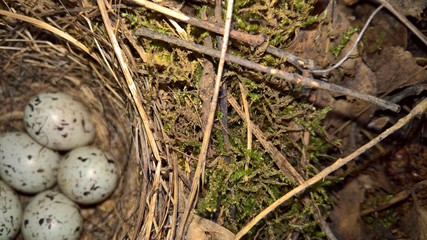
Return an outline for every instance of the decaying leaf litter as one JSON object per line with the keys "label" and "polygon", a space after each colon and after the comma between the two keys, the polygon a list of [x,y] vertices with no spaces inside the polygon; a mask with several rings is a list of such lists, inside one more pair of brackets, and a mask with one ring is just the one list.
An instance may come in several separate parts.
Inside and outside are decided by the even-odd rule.
{"label": "decaying leaf litter", "polygon": [[[196,239],[212,237],[231,239],[235,236],[224,227],[241,237],[262,239],[301,238],[330,238],[345,236],[363,237],[394,236],[423,236],[426,231],[422,228],[424,219],[422,184],[412,185],[425,179],[421,165],[425,156],[422,152],[406,165],[399,157],[389,163],[375,159],[381,155],[400,156],[399,151],[414,152],[422,146],[418,141],[397,151],[395,141],[390,140],[387,145],[373,144],[381,152],[368,151],[357,161],[346,165],[346,169],[330,175],[337,165],[329,166],[337,157],[346,156],[394,123],[424,97],[425,84],[425,46],[403,25],[384,9],[379,12],[348,60],[327,75],[310,75],[311,70],[331,66],[348,53],[366,20],[378,5],[370,2],[340,1],[292,1],[274,2],[238,1],[234,3],[233,29],[267,41],[258,43],[236,37],[232,30],[228,54],[252,61],[249,66],[233,61],[227,63],[221,79],[223,87],[218,99],[222,107],[216,110],[208,149],[200,189],[194,189],[195,172],[206,127],[218,61],[204,52],[190,51],[176,43],[172,45],[135,34],[145,27],[165,36],[175,36],[190,42],[221,50],[221,41],[212,29],[205,30],[182,20],[150,8],[140,8],[138,4],[154,4],[144,1],[113,3],[64,1],[60,4],[48,1],[26,2],[2,2],[2,8],[42,21],[71,35],[80,43],[74,51],[83,51],[79,56],[92,57],[113,80],[101,86],[118,95],[128,97],[137,120],[132,123],[136,150],[144,154],[138,157],[140,177],[139,201],[133,204],[133,211],[118,223],[124,231],[106,230],[101,234],[116,236],[119,231],[127,237],[164,238],[174,239],[175,234],[184,234],[187,226],[195,229],[187,236]],[[343,92],[312,90],[284,82],[280,77],[295,84],[301,79],[322,78],[324,86],[335,84],[346,87],[350,92],[357,91],[394,102],[404,107],[400,116],[370,103],[347,96]],[[11,56],[11,38],[22,29],[34,36],[30,41],[40,37],[55,44],[67,44],[56,31],[52,36],[39,30],[48,28],[29,20],[25,25],[10,16],[2,19],[3,56]],[[220,23],[222,7],[212,2],[159,2],[173,13],[180,9],[184,16],[192,16],[197,21]],[[418,9],[426,7],[421,0],[410,4],[393,1],[402,15],[408,15],[419,28],[426,17]],[[182,212],[190,211],[189,194],[191,190],[198,193],[195,198],[196,212],[183,221]],[[293,73],[278,75],[262,74],[255,63]],[[420,126],[417,130],[405,129],[400,138],[419,139]],[[385,203],[394,194],[400,197],[401,209]],[[409,183],[402,185],[392,176],[401,175],[408,172]],[[93,231],[93,217],[88,214],[86,227],[88,232]],[[345,200],[349,193],[359,202],[352,206]],[[281,196],[286,193],[299,194],[297,198],[286,199]],[[379,201],[385,201],[381,211],[374,210]],[[414,119],[409,125],[416,128],[421,120]],[[342,185],[343,189],[332,196],[332,190]],[[425,111],[418,107],[411,118]],[[108,206],[117,209],[120,200]],[[342,158],[341,166],[353,158]],[[199,224],[210,220],[219,224]],[[354,212],[355,205],[365,214]],[[396,182],[392,185],[386,184],[389,179]],[[254,219],[261,211],[263,218]],[[323,221],[331,210],[330,219]],[[332,211],[332,197],[336,206]]]}

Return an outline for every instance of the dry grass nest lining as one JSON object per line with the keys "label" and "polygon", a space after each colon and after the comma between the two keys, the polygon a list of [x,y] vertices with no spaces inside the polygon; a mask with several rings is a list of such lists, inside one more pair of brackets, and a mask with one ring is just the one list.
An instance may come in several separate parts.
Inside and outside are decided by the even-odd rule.
{"label": "dry grass nest lining", "polygon": [[[129,104],[123,92],[105,71],[100,66],[93,64],[87,55],[79,55],[70,51],[65,42],[55,43],[43,40],[35,40],[39,37],[50,37],[44,33],[40,34],[40,30],[31,25],[22,25],[18,22],[11,21],[17,25],[7,25],[0,28],[0,38],[2,42],[0,52],[0,66],[2,67],[0,77],[0,132],[17,131],[25,131],[22,118],[24,107],[31,97],[42,92],[62,92],[73,96],[89,107],[97,127],[97,136],[93,144],[111,153],[118,162],[120,178],[119,184],[113,195],[100,205],[83,208],[82,213],[85,219],[83,237],[82,239],[94,239],[121,238],[127,234],[131,234],[135,226],[141,190],[146,188],[141,185],[149,183],[139,181],[139,173],[136,169],[136,153],[134,149],[132,132],[133,118],[133,107]],[[49,34],[53,41],[58,41],[55,37]],[[24,201],[28,201],[28,196],[22,196]]]}

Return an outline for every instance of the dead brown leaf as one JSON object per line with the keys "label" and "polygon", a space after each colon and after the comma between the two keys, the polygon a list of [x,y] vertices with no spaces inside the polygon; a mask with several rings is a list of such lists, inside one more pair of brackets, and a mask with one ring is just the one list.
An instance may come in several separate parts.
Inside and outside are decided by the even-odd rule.
{"label": "dead brown leaf", "polygon": [[[389,13],[384,10],[375,17],[358,48],[352,54],[341,66],[331,73],[328,80],[333,83],[347,87],[347,88],[377,96],[383,93],[395,90],[406,86],[410,86],[424,81],[427,71],[417,64],[415,59],[410,52],[404,50],[407,45],[407,29]],[[289,49],[306,58],[314,60],[317,66],[330,66],[347,53],[353,44],[357,34],[353,35],[338,57],[333,56],[328,49],[338,45],[346,31],[356,26],[362,26],[374,9],[372,5],[362,3],[355,8],[349,8],[338,4],[331,25],[327,27],[324,26],[302,33]],[[360,123],[367,123],[376,109],[366,102],[360,101],[323,91],[317,91],[316,95],[313,95],[311,100],[320,106],[328,106],[333,108],[333,112],[338,116],[355,119]],[[359,115],[363,109],[363,114]]]}
{"label": "dead brown leaf", "polygon": [[375,79],[375,74],[371,71],[372,70],[363,63],[360,63],[356,68],[354,78],[348,79],[344,84],[345,87],[358,91],[374,95],[377,93],[377,86]]}
{"label": "dead brown leaf", "polygon": [[384,49],[376,55],[370,55],[365,61],[368,66],[375,74],[377,85],[378,93],[383,93],[407,86],[413,85],[421,82],[425,80],[425,76],[427,76],[427,71],[417,64],[416,61],[410,52],[406,51],[400,47],[389,47]]}
{"label": "dead brown leaf", "polygon": [[[359,45],[359,47],[365,56],[369,57],[369,54],[375,54],[382,49],[392,46],[399,46],[405,49],[408,44],[408,32],[407,27],[403,24],[394,16],[387,11],[380,11],[374,18],[370,24],[367,30],[363,36],[362,41]],[[363,26],[372,12],[375,10],[375,6],[367,4],[363,4],[356,7],[354,14],[356,16],[360,16],[360,19],[358,19],[353,23],[354,25]]]}
{"label": "dead brown leaf", "polygon": [[235,234],[220,225],[213,222],[207,219],[200,217],[196,215],[192,215],[192,217],[187,233],[187,239],[190,240],[232,240],[235,238]]}
{"label": "dead brown leaf", "polygon": [[391,186],[383,174],[375,172],[375,176],[371,173],[362,174],[349,182],[336,194],[337,198],[335,205],[329,216],[331,220],[331,227],[338,239],[354,240],[359,239],[379,239],[374,236],[381,236],[377,229],[370,231],[362,220],[361,215],[361,205],[367,201],[375,202],[368,193],[374,193],[379,189],[386,189],[390,190]]}
{"label": "dead brown leaf", "polygon": [[425,0],[388,0],[391,4],[403,14],[407,16],[412,16],[418,18],[420,18],[420,16],[423,11],[427,6],[427,1]]}
{"label": "dead brown leaf", "polygon": [[[413,206],[411,209],[402,220],[402,225],[403,229],[407,232],[411,239],[418,240],[422,240],[427,239],[427,211],[425,208],[425,206],[421,206],[418,202],[416,198],[415,197]],[[412,195],[415,196],[415,194]]]}
{"label": "dead brown leaf", "polygon": [[344,239],[353,240],[362,239],[364,228],[362,220],[360,216],[360,205],[363,200],[363,194],[361,190],[358,181],[355,179],[345,185],[345,187],[337,193],[337,199],[336,204],[330,214],[331,224],[331,228],[334,232],[338,239]]}

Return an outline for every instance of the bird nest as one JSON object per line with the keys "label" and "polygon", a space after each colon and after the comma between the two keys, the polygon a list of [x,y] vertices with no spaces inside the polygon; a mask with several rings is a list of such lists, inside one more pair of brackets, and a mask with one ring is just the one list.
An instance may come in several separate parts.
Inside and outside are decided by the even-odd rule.
{"label": "bird nest", "polygon": [[[0,64],[2,68],[0,76],[0,132],[25,131],[23,120],[23,110],[31,97],[41,92],[62,92],[70,95],[82,102],[89,108],[96,126],[97,132],[94,145],[112,154],[119,166],[119,183],[113,195],[99,205],[82,207],[82,214],[84,218],[84,227],[82,239],[121,239],[144,236],[143,224],[148,221],[160,223],[157,227],[162,228],[160,219],[167,215],[167,208],[163,204],[171,205],[168,201],[170,192],[162,191],[153,196],[153,187],[154,169],[157,163],[150,157],[152,153],[147,144],[143,125],[132,102],[128,88],[123,79],[115,74],[119,72],[110,45],[95,31],[81,25],[92,21],[77,14],[66,14],[65,8],[56,1],[16,1],[7,6],[10,12],[16,12],[17,14],[0,18]],[[49,31],[50,27],[54,27],[63,33],[72,31],[79,40],[74,39],[83,46],[87,44],[96,44],[100,52],[89,54],[83,49],[64,39],[56,33]],[[98,17],[98,13],[93,8],[87,10],[94,18]],[[160,201],[155,205],[147,205],[154,197]],[[169,187],[168,181],[159,180],[159,171],[156,180]],[[23,202],[27,202],[30,196],[21,195]],[[51,21],[43,26],[38,25],[39,21]],[[144,90],[144,83],[142,82],[137,86]],[[147,226],[144,231],[152,231]],[[152,130],[158,129],[154,125]],[[158,230],[159,234],[165,233]]]}

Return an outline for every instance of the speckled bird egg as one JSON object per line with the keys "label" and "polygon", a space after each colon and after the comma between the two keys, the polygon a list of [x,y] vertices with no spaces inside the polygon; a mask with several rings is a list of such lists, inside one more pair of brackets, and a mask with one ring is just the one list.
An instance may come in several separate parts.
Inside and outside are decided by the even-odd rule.
{"label": "speckled bird egg", "polygon": [[22,208],[21,203],[17,195],[12,188],[11,188],[4,182],[0,180],[0,240],[14,239],[14,238],[19,231],[21,225],[22,213]]}
{"label": "speckled bird egg", "polygon": [[92,142],[95,136],[95,127],[88,110],[84,105],[70,96],[63,93],[41,93],[31,99],[24,109],[24,121],[27,132],[38,142],[43,145],[56,150],[70,150],[77,147],[87,145]]}
{"label": "speckled bird egg", "polygon": [[30,201],[24,211],[21,231],[24,239],[39,240],[52,239],[63,240],[68,239],[66,240],[78,239],[82,230],[83,219],[81,215],[78,205],[69,199],[61,193],[52,190],[48,190],[38,194],[32,199]]}
{"label": "speckled bird egg", "polygon": [[116,163],[110,155],[95,147],[91,146],[87,146],[74,149],[63,158],[60,163],[58,175],[58,184],[61,190],[66,196],[75,201],[82,204],[92,204],[97,203],[107,198],[114,190],[117,184],[118,177]]}
{"label": "speckled bird egg", "polygon": [[37,193],[53,186],[56,182],[60,155],[56,152],[39,144],[24,132],[9,132],[7,133],[0,134],[0,177],[12,187],[17,190],[26,193]]}

